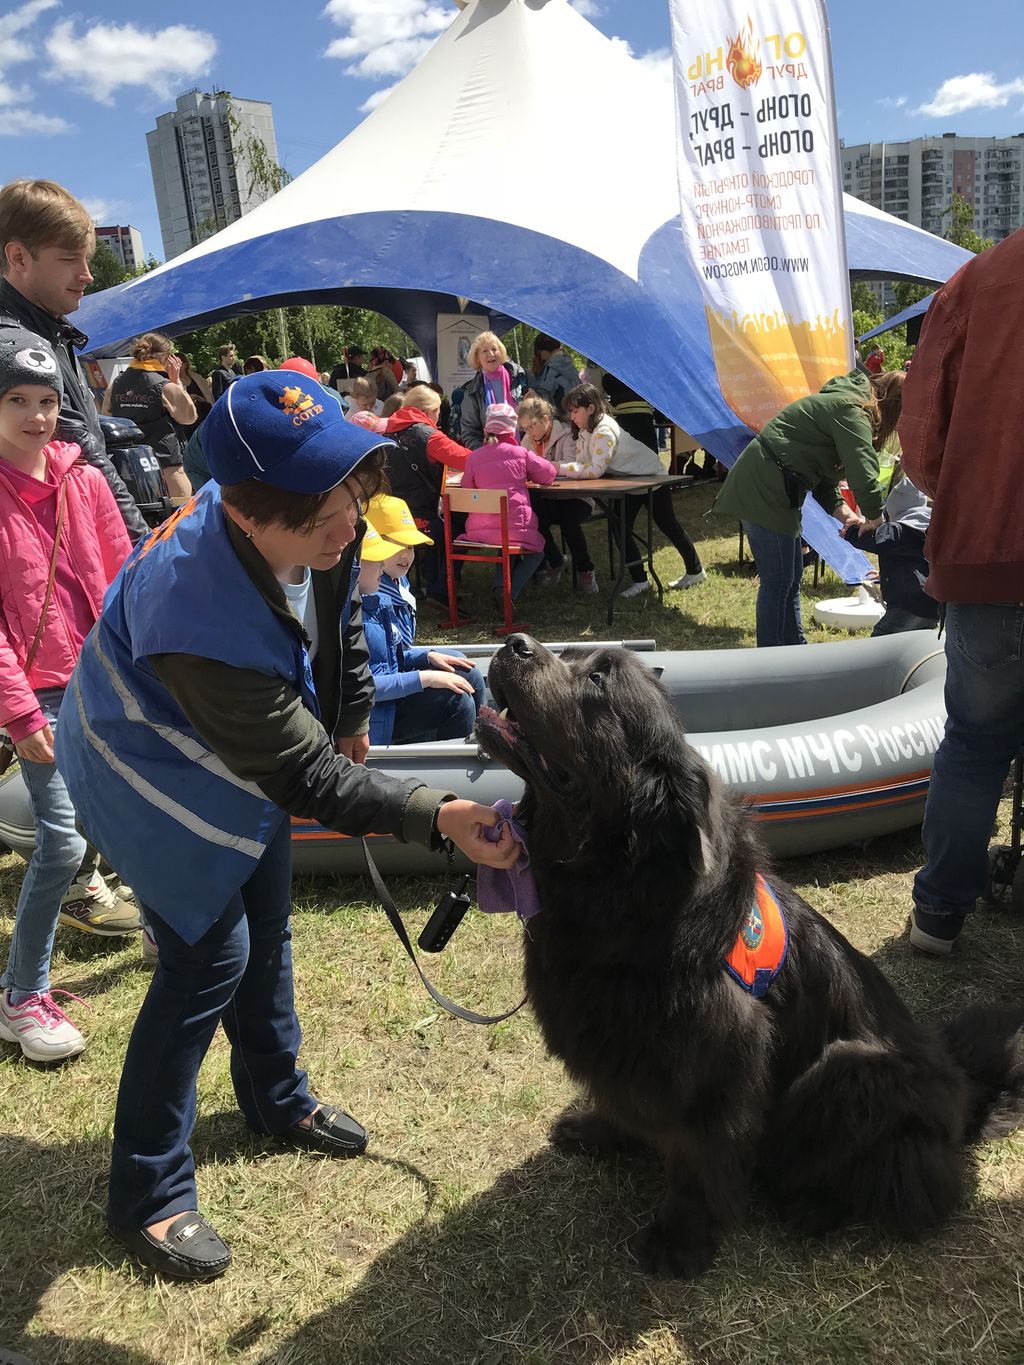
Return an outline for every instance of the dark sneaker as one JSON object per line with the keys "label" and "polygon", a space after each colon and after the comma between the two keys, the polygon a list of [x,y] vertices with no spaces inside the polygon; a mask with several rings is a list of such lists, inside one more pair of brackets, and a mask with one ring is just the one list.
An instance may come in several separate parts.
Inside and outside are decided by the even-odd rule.
{"label": "dark sneaker", "polygon": [[935,914],[927,912],[915,906],[911,911],[909,940],[913,947],[935,956],[945,956],[949,954],[965,923],[966,915],[958,914]]}
{"label": "dark sneaker", "polygon": [[141,930],[141,921],[136,903],[113,892],[97,871],[90,878],[73,881],[62,902],[59,917],[59,923],[99,936],[116,936],[132,934]]}

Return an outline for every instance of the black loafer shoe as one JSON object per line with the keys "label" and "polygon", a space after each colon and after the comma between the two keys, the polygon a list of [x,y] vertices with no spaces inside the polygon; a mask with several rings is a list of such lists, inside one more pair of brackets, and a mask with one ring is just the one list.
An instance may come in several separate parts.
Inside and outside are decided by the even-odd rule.
{"label": "black loafer shoe", "polygon": [[334,1106],[323,1106],[314,1112],[309,1126],[295,1124],[281,1135],[281,1140],[291,1145],[315,1151],[334,1157],[357,1157],[365,1151],[368,1141],[368,1133],[352,1116]]}
{"label": "black loafer shoe", "polygon": [[127,1247],[146,1265],[164,1275],[184,1280],[200,1281],[213,1279],[224,1273],[231,1263],[231,1251],[205,1219],[197,1212],[184,1212],[175,1219],[161,1238],[154,1237],[146,1228],[118,1228],[110,1226],[111,1235]]}

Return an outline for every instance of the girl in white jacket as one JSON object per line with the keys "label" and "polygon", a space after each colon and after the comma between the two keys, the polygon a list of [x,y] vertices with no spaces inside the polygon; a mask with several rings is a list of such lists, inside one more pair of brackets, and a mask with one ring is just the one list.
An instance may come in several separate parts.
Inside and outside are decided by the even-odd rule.
{"label": "girl in white jacket", "polygon": [[[621,428],[609,413],[605,396],[592,384],[580,384],[567,395],[566,405],[576,436],[575,459],[558,463],[559,474],[578,479],[597,479],[603,476],[639,477],[665,473],[658,453]],[[686,572],[667,586],[671,588],[689,588],[705,581],[706,575],[691,538],[675,517],[671,486],[665,485],[654,490],[652,499],[653,521],[682,556]],[[644,504],[645,493],[625,499],[627,569],[633,582],[620,594],[625,597],[637,596],[649,591],[650,585],[643,567],[642,555],[631,532],[636,518]],[[609,513],[614,522],[617,514],[613,508]]]}

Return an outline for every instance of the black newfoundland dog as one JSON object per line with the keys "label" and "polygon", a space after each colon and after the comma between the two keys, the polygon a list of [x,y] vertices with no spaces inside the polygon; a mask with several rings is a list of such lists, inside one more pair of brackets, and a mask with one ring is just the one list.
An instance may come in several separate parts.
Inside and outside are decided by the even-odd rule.
{"label": "black newfoundland dog", "polygon": [[[887,1234],[915,1239],[955,1211],[965,1191],[964,1143],[1017,1127],[1024,1110],[1024,1010],[969,1010],[939,1034],[915,1022],[881,972],[772,872],[766,875],[775,900],[758,898],[756,879],[767,867],[749,816],[692,748],[670,698],[641,660],[620,648],[575,649],[556,656],[526,635],[514,635],[492,661],[488,683],[500,710],[482,709],[475,734],[485,750],[525,779],[521,806],[541,907],[525,938],[525,982],[547,1044],[585,1091],[590,1108],[561,1116],[551,1137],[561,1147],[598,1152],[649,1144],[663,1157],[668,1191],[653,1221],[633,1242],[637,1260],[650,1273],[690,1277],[710,1267],[721,1239],[741,1220],[753,1185],[799,1230],[818,1235],[845,1224],[874,1224]],[[775,948],[757,978],[758,955],[774,936]]]}

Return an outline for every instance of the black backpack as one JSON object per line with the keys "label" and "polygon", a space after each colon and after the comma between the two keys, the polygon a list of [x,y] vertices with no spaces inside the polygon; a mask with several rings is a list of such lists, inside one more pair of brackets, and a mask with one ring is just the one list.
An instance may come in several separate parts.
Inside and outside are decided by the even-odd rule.
{"label": "black backpack", "polygon": [[126,486],[148,525],[155,527],[162,523],[173,509],[169,499],[165,496],[158,459],[151,446],[147,445],[141,429],[130,419],[101,415],[100,420],[108,456],[117,473]]}

